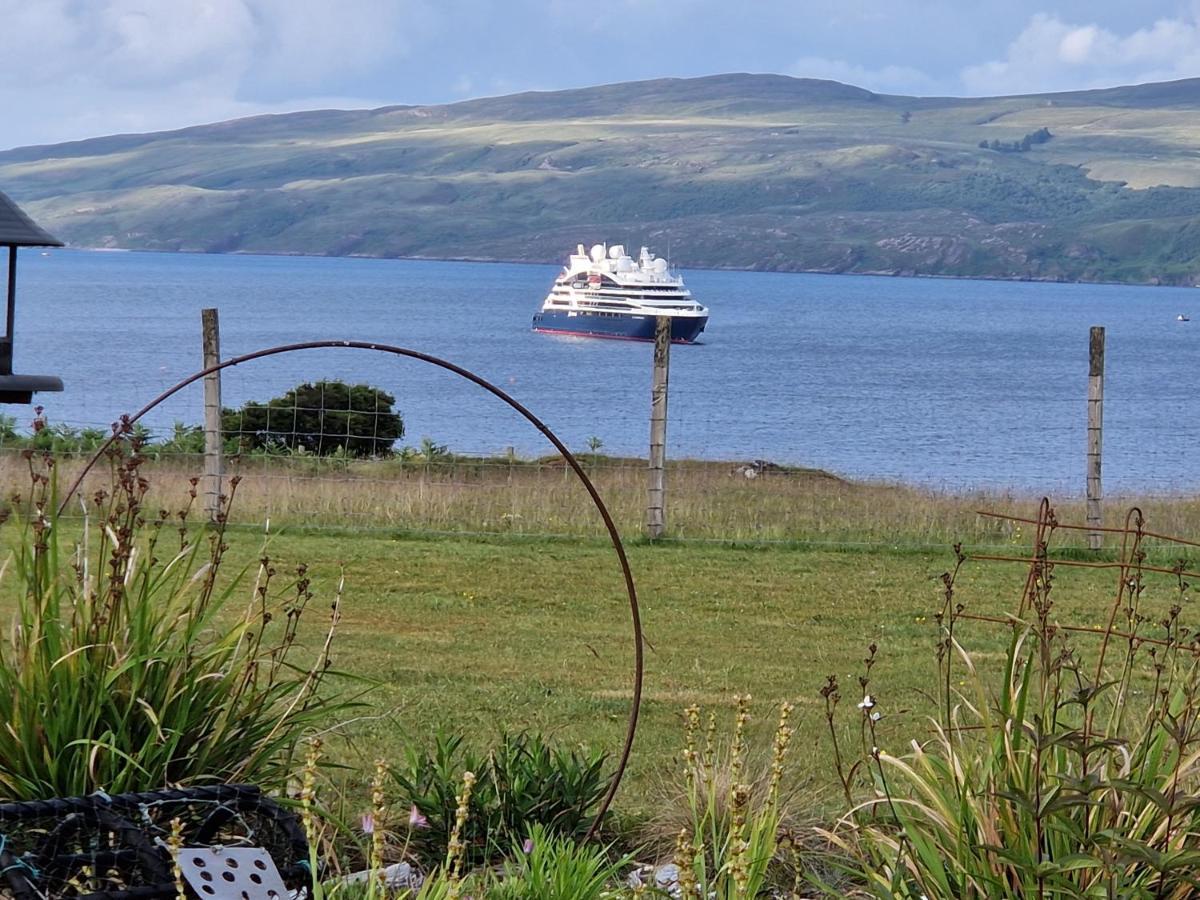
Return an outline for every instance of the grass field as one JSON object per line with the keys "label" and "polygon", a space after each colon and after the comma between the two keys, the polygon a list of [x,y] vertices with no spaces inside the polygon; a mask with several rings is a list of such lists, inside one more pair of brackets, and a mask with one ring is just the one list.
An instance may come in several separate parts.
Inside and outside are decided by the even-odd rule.
{"label": "grass field", "polygon": [[[465,487],[461,475],[435,522],[430,509],[403,503],[430,494],[431,472],[393,479],[384,491],[379,477],[329,486],[300,475],[257,485],[250,475],[227,537],[231,560],[252,567],[265,551],[281,574],[306,562],[318,599],[331,598],[344,575],[343,617],[334,651],[334,667],[373,681],[360,717],[338,729],[336,756],[364,772],[376,756],[398,759],[407,742],[424,742],[439,729],[466,732],[482,744],[501,730],[538,729],[564,740],[619,750],[626,725],[633,676],[631,627],[620,569],[576,486],[543,466],[497,476],[506,490]],[[1029,529],[996,523],[971,513],[979,501],[1029,517],[1037,507],[1026,497],[948,497],[891,486],[854,485],[811,473],[745,480],[709,466],[673,483],[671,520],[689,523],[679,531],[706,539],[649,544],[637,537],[642,473],[599,467],[596,478],[627,533],[648,643],[642,720],[627,783],[617,801],[617,812],[640,819],[654,811],[655,793],[681,741],[682,709],[692,704],[721,711],[728,723],[736,693],[753,694],[763,749],[773,726],[773,705],[784,698],[796,703],[795,776],[807,812],[827,816],[837,805],[819,689],[831,673],[841,681],[849,729],[862,661],[871,642],[880,648],[870,691],[879,697],[884,739],[901,752],[909,739],[925,735],[936,670],[937,612],[942,603],[940,575],[955,564],[951,543],[1029,553]],[[1002,615],[1015,609],[1025,577],[1021,565],[968,561],[959,577],[957,599],[974,612]],[[1056,589],[1056,615],[1069,622],[1098,625],[1116,589],[1115,573],[1107,570],[1062,569]],[[484,494],[526,511],[514,523],[542,534],[419,534],[423,526],[470,531]],[[959,636],[985,668],[1002,657],[1005,629],[967,622]],[[1149,516],[1151,528],[1195,535],[1196,503],[1160,500]],[[1178,599],[1169,576],[1161,576],[1145,594],[1152,617]],[[178,496],[187,482],[168,463],[153,474],[163,494]],[[362,529],[359,514],[387,509],[396,513]],[[311,618],[306,637],[315,650],[323,622]],[[263,513],[272,516],[271,534],[262,532]],[[1081,520],[1080,510],[1068,508],[1063,520]],[[750,543],[755,535],[780,541]],[[11,462],[9,484],[20,470]]]}
{"label": "grass field", "polygon": [[[406,741],[422,741],[440,727],[485,739],[503,729],[535,728],[562,738],[617,750],[623,736],[632,680],[631,626],[613,551],[598,542],[360,537],[353,540],[310,534],[272,538],[271,554],[278,563],[309,560],[319,593],[329,594],[342,570],[348,579],[336,666],[378,680],[368,699],[375,718],[352,724],[343,753],[364,763],[380,753],[395,758]],[[851,551],[636,544],[629,549],[643,608],[648,649],[643,716],[627,785],[618,800],[617,809],[638,818],[653,811],[655,789],[680,745],[683,707],[696,703],[730,718],[735,694],[749,692],[756,698],[762,747],[773,727],[773,705],[784,698],[797,704],[795,775],[814,811],[827,812],[837,802],[819,690],[828,674],[838,675],[849,707],[857,702],[855,681],[870,642],[880,647],[871,690],[880,698],[885,735],[900,753],[910,738],[925,735],[936,673],[934,615],[941,605],[940,574],[953,564],[952,552]],[[1025,577],[1022,566],[968,562],[960,578],[958,597],[972,611],[1001,615],[1014,609]],[[1116,586],[1113,575],[1072,569],[1061,576],[1056,609],[1064,621],[1099,625]],[[1006,633],[996,626],[969,623],[960,635],[982,666],[1001,659]],[[1166,577],[1147,593],[1152,610],[1164,612],[1175,596]],[[249,553],[257,539],[241,532],[233,545]]]}

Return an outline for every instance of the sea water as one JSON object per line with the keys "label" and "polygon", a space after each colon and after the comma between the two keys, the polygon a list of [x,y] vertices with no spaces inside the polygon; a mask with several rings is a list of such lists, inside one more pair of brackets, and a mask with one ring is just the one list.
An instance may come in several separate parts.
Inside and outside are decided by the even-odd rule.
{"label": "sea water", "polygon": [[[668,455],[814,466],[847,476],[907,481],[955,490],[999,486],[1082,494],[1085,471],[1089,326],[1107,328],[1104,434],[1105,490],[1171,493],[1200,489],[1196,445],[1200,430],[1200,292],[1195,289],[684,270],[685,282],[712,313],[701,344],[671,348]],[[646,455],[652,350],[649,344],[544,335],[531,332],[530,322],[559,268],[552,266],[425,261],[24,250],[19,254],[15,365],[19,373],[61,375],[66,391],[38,396],[51,422],[105,427],[201,367],[200,309],[219,308],[223,358],[294,341],[342,339],[385,342],[437,355],[489,379],[539,416],[574,450],[598,440],[603,454]],[[538,432],[495,397],[451,373],[411,360],[357,349],[296,352],[225,370],[222,387],[225,406],[268,399],[305,380],[336,378],[379,386],[393,394],[406,424],[406,444],[428,438],[457,452],[539,455],[552,450]],[[154,432],[203,420],[199,385],[181,391],[145,420]],[[29,407],[8,407],[22,421],[32,416]]]}

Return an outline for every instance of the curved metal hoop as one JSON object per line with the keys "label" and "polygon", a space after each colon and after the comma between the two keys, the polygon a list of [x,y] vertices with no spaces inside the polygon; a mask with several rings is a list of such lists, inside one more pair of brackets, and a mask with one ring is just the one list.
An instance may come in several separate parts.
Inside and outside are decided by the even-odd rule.
{"label": "curved metal hoop", "polygon": [[[303,342],[277,346],[237,356],[196,372],[163,392],[123,422],[131,425],[178,391],[212,373],[262,358],[301,350],[341,348],[384,352],[425,362],[449,371],[481,387],[511,407],[542,433],[563,457],[587,491],[603,520],[623,573],[632,621],[635,660],[633,688],[625,740],[614,775],[585,839],[589,839],[594,835],[608,810],[619,787],[630,757],[639,717],[644,673],[643,634],[635,584],[622,541],[612,517],[592,482],[576,458],[550,428],[524,406],[498,387],[475,373],[436,356],[397,346],[372,342],[344,341]],[[122,435],[117,431],[100,446],[78,474],[65,493],[59,507],[60,515],[96,463]]]}

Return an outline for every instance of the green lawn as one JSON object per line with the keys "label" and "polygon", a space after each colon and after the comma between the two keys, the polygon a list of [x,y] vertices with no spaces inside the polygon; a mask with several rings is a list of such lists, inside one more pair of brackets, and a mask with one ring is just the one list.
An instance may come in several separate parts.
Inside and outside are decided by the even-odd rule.
{"label": "green lawn", "polygon": [[[406,741],[422,741],[439,728],[466,731],[482,742],[502,729],[537,728],[565,740],[619,749],[624,732],[632,682],[631,625],[612,548],[589,541],[426,539],[283,534],[272,538],[270,552],[278,567],[308,561],[318,597],[332,594],[340,572],[346,573],[343,613],[334,666],[376,680],[364,718],[351,723],[334,753],[364,771],[377,755],[396,759]],[[839,676],[850,715],[858,699],[856,679],[870,642],[880,646],[871,689],[880,699],[885,734],[899,752],[910,738],[925,733],[935,675],[936,612],[941,606],[940,574],[953,564],[952,553],[805,550],[638,544],[629,549],[641,601],[647,640],[645,699],[629,778],[616,807],[636,817],[652,811],[655,788],[681,741],[681,709],[693,703],[728,714],[737,692],[754,694],[762,747],[773,727],[773,705],[784,698],[796,703],[795,775],[822,809],[832,801],[827,734],[818,692],[828,674]],[[957,598],[974,611],[1002,614],[1014,608],[1025,576],[1021,566],[968,562],[959,578]],[[1115,582],[1110,573],[1074,569],[1060,574],[1056,610],[1066,622],[1099,623]],[[984,666],[1000,657],[1006,634],[994,625],[965,623],[958,633]],[[243,532],[230,538],[235,556],[252,557],[258,538]],[[1174,595],[1167,589],[1148,591],[1148,603],[1168,605]]]}

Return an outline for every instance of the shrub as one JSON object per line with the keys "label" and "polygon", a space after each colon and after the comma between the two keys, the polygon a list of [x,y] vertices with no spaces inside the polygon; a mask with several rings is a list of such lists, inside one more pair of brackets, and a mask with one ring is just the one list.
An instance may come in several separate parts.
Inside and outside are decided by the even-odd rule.
{"label": "shrub", "polygon": [[242,449],[251,450],[276,448],[326,455],[341,451],[355,457],[389,456],[395,442],[405,435],[401,415],[393,410],[394,396],[380,389],[363,384],[350,385],[340,381],[319,381],[302,384],[267,402],[248,402],[239,410],[222,410],[222,429],[229,435],[237,435]]}
{"label": "shrub", "polygon": [[[51,424],[44,407],[37,406],[27,434],[19,432],[15,417],[0,414],[0,447],[7,449],[28,449],[52,453],[57,456],[91,454],[112,437],[113,431],[107,428],[86,427],[78,428],[62,423]],[[156,441],[150,431],[140,423],[131,425],[126,437],[138,440],[142,454],[156,458],[165,453],[200,454],[204,452],[204,430],[200,427],[176,422],[169,437]],[[128,444],[117,444],[119,450]]]}
{"label": "shrub", "polygon": [[22,442],[31,449],[62,455],[70,454],[93,453],[109,438],[111,433],[97,428],[76,429],[64,424],[56,424],[40,428]]}
{"label": "shrub", "polygon": [[593,810],[609,785],[605,752],[555,747],[539,734],[502,734],[498,743],[484,755],[468,748],[462,736],[437,735],[430,749],[409,748],[402,763],[391,770],[403,808],[416,807],[428,826],[412,833],[409,847],[421,860],[434,861],[445,855],[456,818],[458,784],[464,770],[477,775],[463,837],[468,866],[501,858],[510,846],[522,842],[535,825],[543,825],[548,834],[580,838],[591,828]]}
{"label": "shrub", "polygon": [[[939,714],[933,721],[934,737],[897,756],[878,746],[876,700],[868,694],[859,710],[869,752],[859,763],[872,777],[867,795],[855,795],[853,768],[839,764],[839,772],[853,805],[833,839],[851,853],[872,895],[881,898],[1103,897],[1192,898],[1200,886],[1200,807],[1195,792],[1200,780],[1200,645],[1181,621],[1182,599],[1160,619],[1146,613],[1142,579],[1136,568],[1122,572],[1120,593],[1094,646],[1084,655],[1051,618],[1053,564],[1042,557],[1032,566],[1028,604],[1013,621],[1002,673],[995,685],[979,673],[954,628],[964,609],[954,598],[953,575],[947,575],[939,655]],[[832,734],[838,687],[832,678],[824,691]],[[964,693],[950,688],[961,679]]]}
{"label": "shrub", "polygon": [[488,900],[593,900],[612,895],[608,890],[628,861],[628,857],[610,860],[606,848],[598,845],[582,845],[567,837],[551,832],[540,824],[533,826],[526,841],[513,848],[503,867],[503,878],[488,888],[485,895]]}
{"label": "shrub", "polygon": [[[136,440],[125,451],[113,451],[114,486],[91,497],[78,546],[65,546],[75,525],[57,517],[51,458],[39,467],[31,450],[32,492],[16,519],[6,524],[12,554],[4,573],[18,602],[12,627],[0,641],[0,794],[15,800],[137,790],[187,783],[246,780],[281,789],[288,779],[300,733],[344,705],[321,692],[334,626],[310,667],[297,665],[297,629],[312,595],[303,565],[290,585],[277,590],[278,574],[265,555],[253,585],[221,577],[225,551],[223,526],[201,535],[188,528],[188,509],[196,494],[193,479],[188,506],[169,519],[165,512],[151,519],[142,504],[150,484],[138,472],[143,461]],[[251,600],[240,611],[230,606],[243,588]]]}
{"label": "shrub", "polygon": [[145,448],[143,452],[148,451],[157,458],[163,455],[199,455],[205,453],[205,433],[202,427],[191,425],[176,421],[173,426],[170,436]]}

